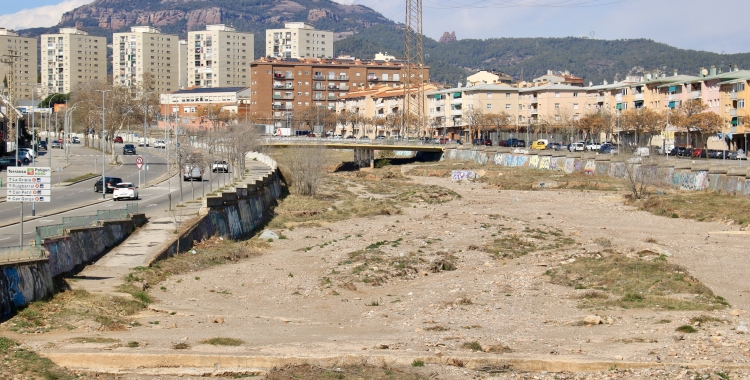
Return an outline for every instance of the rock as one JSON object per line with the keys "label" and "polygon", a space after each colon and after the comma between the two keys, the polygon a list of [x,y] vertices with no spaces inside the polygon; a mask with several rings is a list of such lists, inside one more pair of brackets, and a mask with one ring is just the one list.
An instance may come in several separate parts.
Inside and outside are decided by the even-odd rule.
{"label": "rock", "polygon": [[389,345],[385,344],[380,344],[376,345],[376,348],[379,349],[388,349],[389,347]]}
{"label": "rock", "polygon": [[212,322],[214,323],[223,324],[224,322],[224,318],[222,317],[217,317],[219,318],[215,318]]}
{"label": "rock", "polygon": [[597,325],[602,324],[602,318],[596,315],[589,315],[584,318],[583,322],[587,325]]}
{"label": "rock", "polygon": [[748,328],[746,324],[746,322],[741,322],[739,326],[736,328],[736,332],[738,333],[747,334],[748,332]]}
{"label": "rock", "polygon": [[268,230],[264,230],[259,237],[259,239],[263,240],[267,240],[270,239],[275,240],[279,239],[279,238],[278,234],[277,234],[272,231]]}

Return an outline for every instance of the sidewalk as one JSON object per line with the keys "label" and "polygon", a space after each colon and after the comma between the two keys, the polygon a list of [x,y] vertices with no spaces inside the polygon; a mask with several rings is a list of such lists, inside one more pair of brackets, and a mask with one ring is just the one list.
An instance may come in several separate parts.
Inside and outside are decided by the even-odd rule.
{"label": "sidewalk", "polygon": [[[79,281],[72,281],[71,286],[75,289],[83,289],[90,292],[119,294],[118,287],[123,281],[123,277],[129,273],[135,267],[148,265],[148,259],[152,256],[154,251],[171,242],[176,236],[174,232],[177,226],[173,217],[164,211],[148,215],[150,221],[129,237],[122,243],[103,256],[95,263],[87,266],[74,278]],[[247,160],[248,174],[240,184],[261,179],[270,170],[268,166],[258,161]],[[186,203],[184,208],[180,208],[180,213],[185,216],[180,223],[185,226],[192,219],[189,215],[196,215],[202,206],[202,202],[197,203]]]}

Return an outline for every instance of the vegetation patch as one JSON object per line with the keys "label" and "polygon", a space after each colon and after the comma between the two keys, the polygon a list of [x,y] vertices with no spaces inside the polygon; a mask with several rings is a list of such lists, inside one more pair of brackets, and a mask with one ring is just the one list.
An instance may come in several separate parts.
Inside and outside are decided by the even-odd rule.
{"label": "vegetation patch", "polygon": [[63,380],[74,379],[78,377],[72,373],[55,365],[51,360],[40,356],[28,350],[12,340],[4,337],[0,337],[0,378],[7,379],[23,378],[26,379],[56,379]]}
{"label": "vegetation patch", "polygon": [[551,227],[540,227],[538,228],[530,228],[524,229],[521,233],[505,231],[502,236],[482,248],[488,252],[498,259],[509,258],[508,259],[521,257],[533,252],[541,252],[559,249],[576,244],[574,239],[565,236],[561,230]]}
{"label": "vegetation patch", "polygon": [[220,337],[215,337],[217,338],[212,338],[201,341],[200,343],[213,345],[218,346],[240,346],[245,342],[239,339]]}
{"label": "vegetation patch", "polygon": [[[404,370],[392,368],[387,366],[374,366],[362,365],[331,368],[326,368],[307,364],[295,365],[290,364],[283,367],[273,368],[266,376],[266,380],[295,380],[299,379],[312,380],[355,379],[377,379],[400,380],[426,380],[431,377],[417,373],[408,372]],[[414,367],[420,367],[418,364]]]}
{"label": "vegetation patch", "polygon": [[111,343],[119,343],[119,339],[100,337],[76,337],[69,339],[70,342],[77,343],[98,343],[102,344]]}
{"label": "vegetation patch", "polygon": [[660,195],[653,195],[645,199],[637,200],[630,199],[627,201],[640,209],[658,215],[675,218],[683,218],[704,221],[730,222],[745,226],[750,225],[750,205],[745,198],[726,194],[721,194],[711,191],[698,191],[694,192],[677,192]]}
{"label": "vegetation patch", "polygon": [[[625,308],[645,308],[657,310],[710,310],[726,308],[729,304],[721,297],[713,294],[711,290],[689,274],[685,268],[662,260],[647,260],[629,257],[619,254],[612,254],[599,258],[582,258],[546,272],[553,283],[572,287],[576,289],[587,289],[597,291],[584,293],[590,296],[580,298],[579,306],[585,308],[613,306]],[[604,298],[599,292],[609,295]]]}
{"label": "vegetation patch", "polygon": [[63,182],[75,182],[84,180],[101,176],[93,173],[88,173],[86,174],[85,174],[73,177],[66,178]]}

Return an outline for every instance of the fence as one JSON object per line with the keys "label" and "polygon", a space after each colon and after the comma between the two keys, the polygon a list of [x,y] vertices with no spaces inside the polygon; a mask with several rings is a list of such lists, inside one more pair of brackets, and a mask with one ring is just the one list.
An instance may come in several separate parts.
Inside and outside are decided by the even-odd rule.
{"label": "fence", "polygon": [[66,229],[91,226],[100,221],[104,221],[123,220],[128,219],[129,215],[138,212],[138,203],[126,204],[126,209],[104,210],[97,210],[97,215],[91,215],[67,217],[63,217],[61,224],[49,225],[36,227],[36,245],[40,247],[42,239],[58,236],[64,236]]}
{"label": "fence", "polygon": [[43,255],[40,247],[36,246],[14,246],[10,247],[4,247],[0,248],[0,263],[7,262],[14,262],[23,260],[38,259],[43,257]]}

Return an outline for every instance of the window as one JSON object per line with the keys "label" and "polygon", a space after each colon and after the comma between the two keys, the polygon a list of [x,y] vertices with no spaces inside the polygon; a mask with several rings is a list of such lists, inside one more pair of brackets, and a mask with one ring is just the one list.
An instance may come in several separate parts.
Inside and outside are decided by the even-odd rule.
{"label": "window", "polygon": [[487,98],[492,98],[492,93],[487,92],[489,93],[487,93]]}
{"label": "window", "polygon": [[558,98],[560,97],[560,92],[555,92],[555,97]]}
{"label": "window", "polygon": [[744,108],[745,103],[745,99],[739,99],[737,102],[737,106],[738,110],[740,108]]}
{"label": "window", "polygon": [[511,108],[511,104],[507,103],[509,104],[506,104],[505,108],[506,110],[510,110]]}
{"label": "window", "polygon": [[505,96],[506,94],[506,98],[511,98],[511,93],[506,93]]}
{"label": "window", "polygon": [[555,103],[554,106],[555,109],[559,109],[560,108],[560,104],[559,103]]}
{"label": "window", "polygon": [[573,95],[573,97],[578,97],[578,93],[576,92],[574,92]]}
{"label": "window", "polygon": [[573,104],[573,109],[576,110],[578,109],[578,104],[576,103]]}
{"label": "window", "polygon": [[488,109],[492,109],[492,104],[487,104],[486,107]]}

